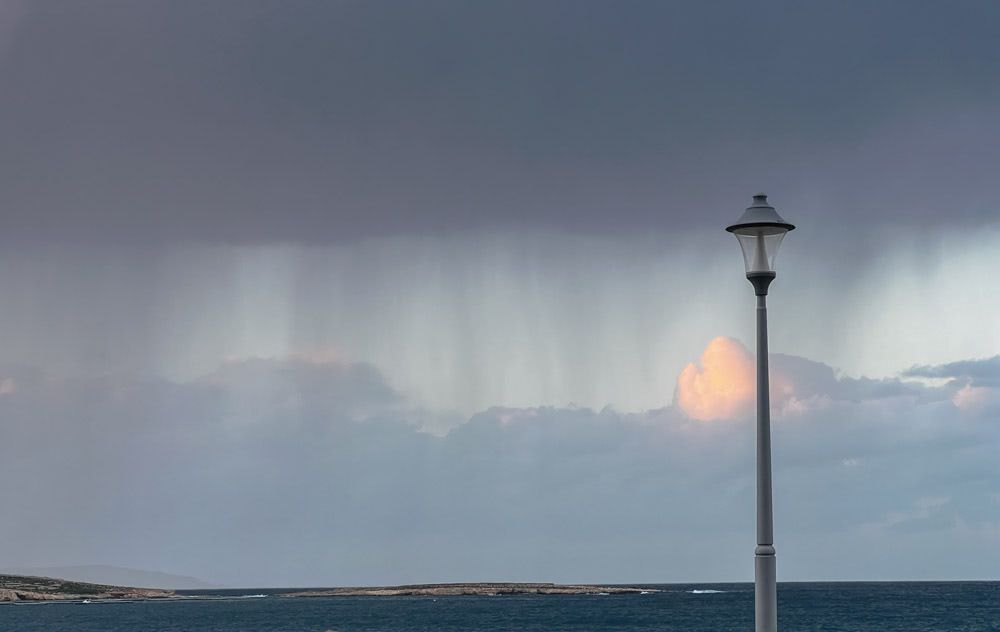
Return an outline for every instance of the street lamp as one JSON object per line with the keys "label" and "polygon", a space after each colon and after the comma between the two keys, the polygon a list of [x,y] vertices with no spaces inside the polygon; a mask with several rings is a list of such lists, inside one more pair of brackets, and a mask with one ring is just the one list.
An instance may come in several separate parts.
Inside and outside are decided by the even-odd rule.
{"label": "street lamp", "polygon": [[766,298],[768,287],[775,277],[774,260],[781,242],[787,232],[794,229],[793,225],[785,222],[768,202],[765,194],[757,194],[738,222],[727,227],[727,231],[736,235],[743,252],[747,278],[753,285],[757,299],[756,317],[757,325],[757,543],[755,551],[755,632],[777,632],[776,582],[776,561],[773,543],[773,521],[769,406]]}

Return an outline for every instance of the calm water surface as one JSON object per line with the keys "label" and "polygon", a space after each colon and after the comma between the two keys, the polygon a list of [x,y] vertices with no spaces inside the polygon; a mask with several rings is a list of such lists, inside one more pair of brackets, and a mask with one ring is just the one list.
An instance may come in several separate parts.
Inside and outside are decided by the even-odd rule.
{"label": "calm water surface", "polygon": [[[289,599],[278,597],[186,601],[76,604],[0,604],[0,630],[98,632],[189,631],[248,632],[280,631],[353,632],[398,631],[414,632],[575,631],[622,631],[747,632],[753,629],[753,586],[746,584],[656,585],[665,592],[642,595],[572,596],[418,597]],[[857,632],[1000,631],[1000,582],[949,582],[945,583],[803,583],[779,585],[779,628],[783,631]]]}

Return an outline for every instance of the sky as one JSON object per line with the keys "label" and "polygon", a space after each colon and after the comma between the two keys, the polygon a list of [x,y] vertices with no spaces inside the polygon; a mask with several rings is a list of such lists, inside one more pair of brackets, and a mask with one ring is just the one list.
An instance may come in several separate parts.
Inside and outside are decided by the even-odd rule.
{"label": "sky", "polygon": [[761,190],[796,229],[783,242],[769,299],[778,579],[995,579],[1000,557],[1000,295],[994,273],[1000,263],[1000,49],[994,44],[1000,6],[991,2],[502,2],[116,2],[0,1],[0,354],[0,568],[105,564],[187,575],[230,586],[343,585],[485,580],[643,582],[750,580],[754,539],[754,301],[737,243],[725,230]]}

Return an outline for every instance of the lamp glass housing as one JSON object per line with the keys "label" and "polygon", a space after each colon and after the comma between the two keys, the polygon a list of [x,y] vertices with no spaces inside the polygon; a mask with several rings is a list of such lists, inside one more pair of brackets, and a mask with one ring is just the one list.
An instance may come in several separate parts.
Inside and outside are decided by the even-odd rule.
{"label": "lamp glass housing", "polygon": [[733,232],[739,241],[743,254],[747,275],[766,273],[773,273],[776,255],[780,245],[788,230],[787,226],[775,225],[756,225],[736,228]]}
{"label": "lamp glass housing", "polygon": [[775,276],[774,263],[778,249],[786,233],[796,227],[784,220],[768,202],[766,194],[760,193],[753,196],[753,204],[747,208],[737,222],[727,227],[726,230],[736,235],[742,249],[747,276]]}

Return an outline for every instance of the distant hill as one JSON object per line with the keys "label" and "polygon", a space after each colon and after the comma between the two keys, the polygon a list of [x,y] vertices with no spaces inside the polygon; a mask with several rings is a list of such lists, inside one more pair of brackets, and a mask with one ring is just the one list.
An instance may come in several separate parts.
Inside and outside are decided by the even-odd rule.
{"label": "distant hill", "polygon": [[38,577],[0,574],[0,602],[80,600],[110,600],[161,599],[175,597],[174,591],[168,590],[102,585],[42,577]]}
{"label": "distant hill", "polygon": [[164,573],[103,565],[83,565],[79,566],[53,567],[33,567],[3,568],[0,572],[8,574],[57,578],[74,581],[117,586],[133,586],[147,588],[174,589],[209,589],[221,587],[193,577],[173,575]]}

